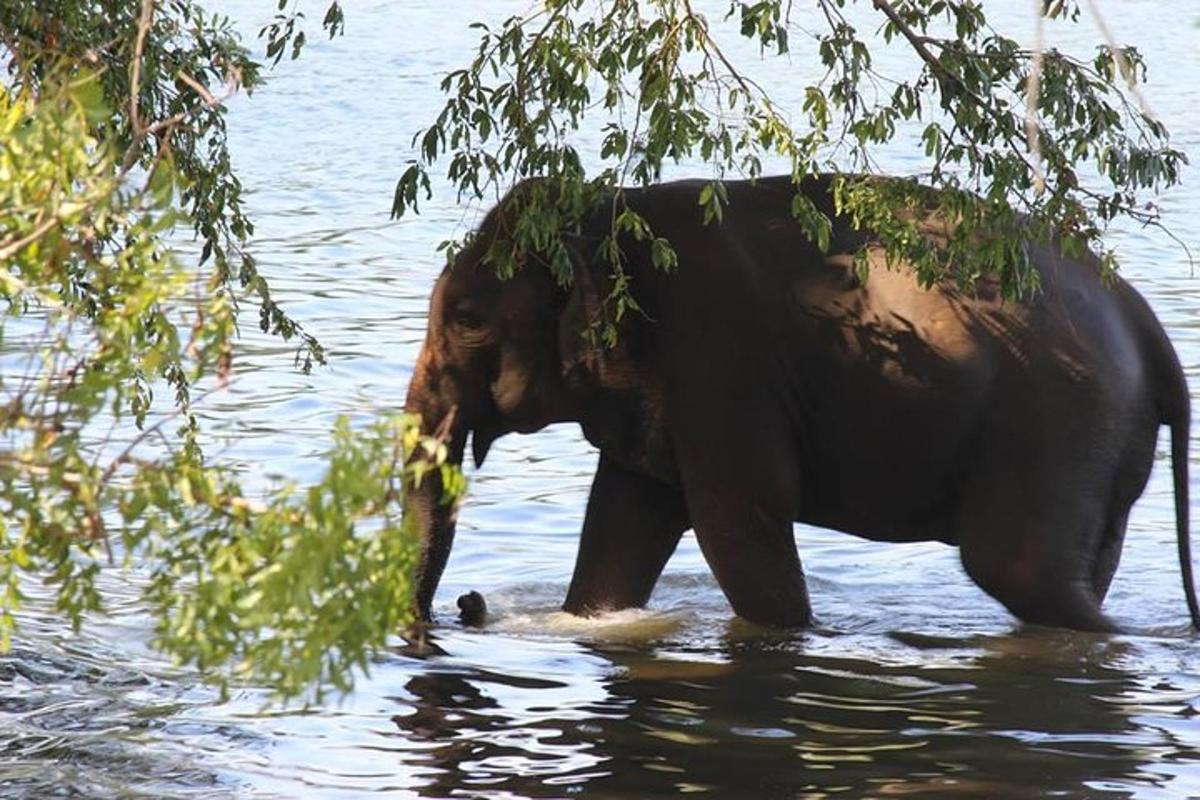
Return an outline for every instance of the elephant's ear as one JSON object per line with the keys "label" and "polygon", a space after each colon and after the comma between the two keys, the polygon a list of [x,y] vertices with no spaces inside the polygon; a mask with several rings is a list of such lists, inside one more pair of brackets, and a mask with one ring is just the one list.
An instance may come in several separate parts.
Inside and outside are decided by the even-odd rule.
{"label": "elephant's ear", "polygon": [[576,258],[572,285],[559,319],[558,341],[562,372],[565,377],[580,367],[591,372],[603,373],[604,368],[604,348],[594,337],[602,312],[601,297],[591,269],[583,259]]}

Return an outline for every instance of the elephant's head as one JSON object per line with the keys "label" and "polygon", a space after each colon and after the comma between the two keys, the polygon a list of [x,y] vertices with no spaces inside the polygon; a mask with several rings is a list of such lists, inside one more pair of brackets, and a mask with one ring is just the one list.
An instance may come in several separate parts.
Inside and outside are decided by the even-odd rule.
{"label": "elephant's head", "polygon": [[[548,270],[532,262],[507,281],[498,278],[491,265],[482,263],[487,234],[497,212],[492,212],[472,246],[465,249],[438,279],[432,294],[426,335],[407,393],[405,411],[420,414],[424,433],[441,435],[447,440],[450,462],[461,465],[469,434],[476,466],[481,466],[493,441],[509,432],[534,432],[549,424],[578,418],[578,395],[567,378],[583,360],[581,332],[595,304],[588,277],[579,269],[573,289],[560,287]],[[455,530],[455,509],[439,504],[441,487],[437,478],[426,481],[408,499],[422,533],[416,600],[419,613],[428,619],[432,600],[451,549]]]}

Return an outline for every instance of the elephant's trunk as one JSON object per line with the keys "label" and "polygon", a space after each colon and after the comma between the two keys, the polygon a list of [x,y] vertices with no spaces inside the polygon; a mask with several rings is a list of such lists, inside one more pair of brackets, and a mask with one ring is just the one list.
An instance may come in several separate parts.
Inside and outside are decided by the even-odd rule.
{"label": "elephant's trunk", "polygon": [[456,504],[443,504],[441,480],[438,474],[432,473],[427,476],[418,489],[409,490],[406,513],[411,514],[420,536],[420,551],[416,574],[416,610],[421,619],[429,621],[433,599],[452,547],[456,526]]}
{"label": "elephant's trunk", "polygon": [[[429,620],[433,599],[452,547],[456,526],[457,504],[445,502],[443,487],[439,469],[425,475],[419,487],[410,489],[406,498],[406,513],[416,526],[420,537],[420,551],[416,574],[416,610],[421,619]],[[434,379],[424,351],[409,388],[405,406],[406,412],[420,414],[423,434],[441,437],[448,447],[447,461],[455,467],[461,467],[467,429],[452,398],[446,398],[438,390],[442,381]]]}

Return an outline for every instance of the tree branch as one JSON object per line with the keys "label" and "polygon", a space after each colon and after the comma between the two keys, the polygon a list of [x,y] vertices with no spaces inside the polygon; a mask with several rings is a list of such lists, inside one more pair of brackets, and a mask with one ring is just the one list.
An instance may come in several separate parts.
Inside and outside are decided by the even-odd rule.
{"label": "tree branch", "polygon": [[886,0],[872,0],[874,7],[885,15],[909,42],[916,52],[931,68],[944,77],[955,81],[955,77],[946,71],[936,56],[925,46],[925,38],[916,33],[903,19],[892,5]]}
{"label": "tree branch", "polygon": [[[24,237],[4,243],[0,248],[0,262],[6,261],[17,253],[38,240],[60,223],[58,216],[51,216],[45,220]],[[5,280],[18,281],[15,276],[6,276]]]}
{"label": "tree branch", "polygon": [[[978,107],[995,121],[1000,122],[1002,118],[995,108],[965,86],[961,78],[947,70],[940,61],[926,46],[927,37],[921,36],[907,24],[888,0],[872,0],[874,7],[885,15],[907,40],[920,57],[928,64],[931,70],[941,83],[950,84],[972,100]],[[1011,150],[1024,162],[1036,181],[1042,174],[1040,166],[1032,162],[1022,153],[1011,135],[1005,133],[1005,141]],[[1045,186],[1043,177],[1040,185]],[[947,96],[943,87],[943,97]]]}
{"label": "tree branch", "polygon": [[147,35],[152,24],[155,7],[155,0],[143,0],[139,21],[131,72],[130,95],[130,111],[131,125],[136,139],[140,139],[144,135],[139,114],[141,69]]}

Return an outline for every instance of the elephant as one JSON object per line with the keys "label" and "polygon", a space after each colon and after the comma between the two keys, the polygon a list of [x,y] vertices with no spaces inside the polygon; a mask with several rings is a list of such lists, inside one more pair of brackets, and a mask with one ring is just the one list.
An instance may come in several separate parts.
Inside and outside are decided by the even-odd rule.
{"label": "elephant", "polygon": [[[677,269],[657,269],[648,241],[621,240],[627,273],[642,312],[623,315],[615,346],[595,346],[582,334],[601,312],[613,275],[595,251],[612,226],[612,200],[601,204],[569,234],[573,280],[564,287],[531,255],[515,275],[503,281],[483,258],[488,241],[505,230],[506,200],[494,207],[433,287],[426,332],[404,407],[446,434],[450,462],[461,464],[469,435],[477,468],[502,434],[534,432],[552,423],[577,422],[599,455],[564,611],[582,615],[643,606],[683,533],[690,529],[734,613],[754,623],[788,628],[814,621],[792,523],[801,522],[883,542],[939,541],[958,546],[966,574],[1025,623],[1101,632],[1119,630],[1100,608],[1121,555],[1128,513],[1149,479],[1160,425],[1169,425],[1178,543],[1185,594],[1193,626],[1200,627],[1191,567],[1188,522],[1189,391],[1177,355],[1149,305],[1126,281],[1102,276],[1097,256],[1068,257],[1057,242],[1027,244],[1041,287],[1023,299],[1005,298],[993,277],[963,289],[951,280],[923,287],[910,264],[885,264],[874,236],[837,212],[829,174],[794,182],[789,176],[727,182],[724,220],[706,225],[696,198],[705,182],[684,180],[622,190],[622,200],[675,248]],[[434,478],[408,499],[422,533],[414,603],[425,620],[451,548],[457,509],[439,504],[440,487]],[[803,192],[833,223],[827,248],[815,244],[790,213],[795,192]],[[869,273],[863,277],[852,256],[866,247]]]}

